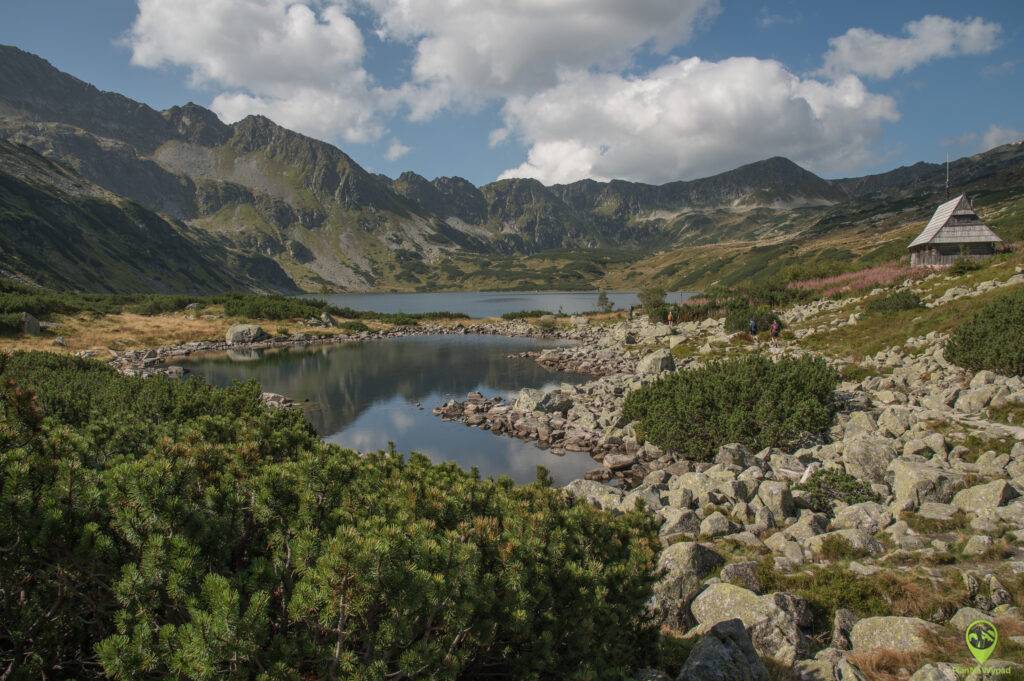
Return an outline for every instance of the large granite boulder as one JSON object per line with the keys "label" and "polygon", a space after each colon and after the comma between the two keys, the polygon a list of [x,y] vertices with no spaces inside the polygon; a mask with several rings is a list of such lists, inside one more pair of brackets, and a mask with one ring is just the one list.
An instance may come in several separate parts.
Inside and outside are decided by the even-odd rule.
{"label": "large granite boulder", "polygon": [[664,371],[673,371],[675,368],[675,363],[670,351],[666,349],[659,349],[645,356],[638,361],[636,372],[641,375],[656,375]]}
{"label": "large granite boulder", "polygon": [[583,500],[595,507],[607,511],[619,512],[624,495],[623,491],[607,485],[591,480],[577,479],[567,484],[563,489],[571,497]]}
{"label": "large granite boulder", "polygon": [[897,454],[889,439],[869,436],[859,436],[842,442],[842,459],[847,473],[859,479],[874,483],[885,483],[886,471]]}
{"label": "large granite boulder", "polygon": [[691,605],[691,611],[698,624],[697,631],[705,631],[715,624],[734,618],[739,619],[747,629],[756,650],[763,656],[770,657],[787,666],[791,666],[796,660],[806,657],[810,650],[810,640],[808,629],[811,623],[811,613],[806,601],[791,594],[781,592],[760,596],[744,588],[731,584],[720,582],[711,585],[697,596]]}
{"label": "large granite boulder", "polygon": [[886,507],[874,502],[862,502],[837,509],[832,524],[832,529],[855,529],[862,530],[872,535],[889,526],[894,520],[893,515]]}
{"label": "large granite boulder", "polygon": [[676,681],[768,681],[769,677],[767,670],[761,661],[742,622],[736,618],[715,623],[704,635],[691,651]]}
{"label": "large granite boulder", "polygon": [[923,459],[905,456],[893,461],[888,468],[893,474],[892,488],[896,506],[901,510],[916,510],[922,502],[930,501],[940,503],[949,503],[957,492],[965,487],[965,476],[961,473],[935,464]]}
{"label": "large granite boulder", "polygon": [[968,513],[975,512],[982,509],[993,509],[1004,505],[1009,501],[1017,496],[1016,490],[1005,480],[996,480],[985,484],[977,485],[960,491],[955,494],[952,500],[953,505]]}
{"label": "large granite boulder", "polygon": [[853,650],[860,651],[882,649],[904,652],[924,648],[928,644],[925,636],[927,631],[938,632],[938,626],[918,618],[893,616],[880,616],[861,619],[853,627],[850,638]]}
{"label": "large granite boulder", "polygon": [[689,607],[692,601],[701,591],[703,580],[725,562],[723,557],[707,546],[696,542],[679,542],[668,547],[661,553],[658,563],[659,572],[663,572],[663,577],[654,585],[653,608],[664,624],[677,629],[687,629],[692,623]]}
{"label": "large granite boulder", "polygon": [[225,336],[226,343],[250,343],[259,341],[268,338],[268,334],[258,325],[254,324],[236,324],[229,327]]}

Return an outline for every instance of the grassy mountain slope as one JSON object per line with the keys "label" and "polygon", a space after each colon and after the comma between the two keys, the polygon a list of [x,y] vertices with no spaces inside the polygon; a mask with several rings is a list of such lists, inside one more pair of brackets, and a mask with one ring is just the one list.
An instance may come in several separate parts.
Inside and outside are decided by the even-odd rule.
{"label": "grassy mountain slope", "polygon": [[133,291],[146,292],[211,292],[240,289],[294,291],[289,280],[273,260],[232,252],[204,234],[190,234],[187,228],[172,223],[145,208],[95,186],[69,168],[45,159],[26,147],[0,140],[0,266],[6,272],[48,287],[99,292]]}

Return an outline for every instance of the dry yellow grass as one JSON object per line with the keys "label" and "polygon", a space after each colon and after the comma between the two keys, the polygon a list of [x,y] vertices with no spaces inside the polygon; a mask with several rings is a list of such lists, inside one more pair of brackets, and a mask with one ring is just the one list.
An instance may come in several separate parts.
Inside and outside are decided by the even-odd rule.
{"label": "dry yellow grass", "polygon": [[[83,350],[106,349],[118,351],[149,348],[205,340],[222,340],[228,327],[233,324],[242,322],[259,324],[269,333],[274,334],[280,329],[287,329],[289,333],[314,330],[318,333],[345,333],[339,329],[310,328],[298,322],[267,320],[242,320],[213,315],[205,315],[194,318],[182,313],[147,316],[127,313],[110,315],[98,316],[87,314],[71,316],[58,316],[55,320],[60,326],[43,336],[0,339],[0,352],[39,350],[61,353],[75,353]],[[53,345],[57,335],[64,337],[66,347]]]}

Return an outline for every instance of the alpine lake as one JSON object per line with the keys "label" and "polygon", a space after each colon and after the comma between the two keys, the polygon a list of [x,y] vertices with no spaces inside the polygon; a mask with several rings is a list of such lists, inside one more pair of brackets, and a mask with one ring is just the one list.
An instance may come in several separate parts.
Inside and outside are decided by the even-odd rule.
{"label": "alpine lake", "polygon": [[[264,391],[282,394],[300,404],[312,425],[324,440],[363,452],[394,448],[402,453],[417,452],[436,462],[450,461],[467,470],[475,467],[484,477],[507,476],[519,483],[534,481],[538,466],[544,466],[558,486],[580,477],[598,465],[586,454],[569,452],[558,456],[531,443],[439,418],[430,411],[450,399],[464,399],[469,391],[511,399],[521,388],[551,388],[563,383],[577,384],[589,380],[585,375],[547,370],[529,358],[517,355],[557,346],[561,342],[530,338],[466,334],[462,335],[410,336],[308,347],[198,354],[181,363],[190,373],[222,387],[237,381],[255,380]],[[596,309],[597,292],[493,293],[457,293],[409,294],[337,294],[321,296],[336,306],[383,312],[422,312],[436,310],[465,313],[473,317],[497,316],[507,312],[539,309],[572,314]],[[634,293],[608,293],[617,308],[636,303]],[[688,294],[672,294],[668,300],[680,300]]]}

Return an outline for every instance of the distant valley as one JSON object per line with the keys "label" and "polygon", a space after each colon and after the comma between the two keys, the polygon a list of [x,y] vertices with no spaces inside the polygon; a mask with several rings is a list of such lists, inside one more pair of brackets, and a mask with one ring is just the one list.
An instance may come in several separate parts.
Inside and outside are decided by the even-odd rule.
{"label": "distant valley", "polygon": [[[303,291],[634,287],[651,283],[685,289],[773,276],[788,266],[881,261],[901,255],[909,237],[942,197],[946,168],[926,162],[867,177],[826,180],[779,156],[707,178],[656,185],[615,180],[546,186],[532,179],[501,180],[479,187],[457,176],[428,179],[407,171],[395,179],[368,172],[337,147],[290,131],[256,115],[227,126],[211,111],[191,103],[161,112],[117,94],[100,91],[18,48],[0,46],[0,274],[51,288],[96,291],[208,292],[228,290]],[[950,163],[951,183],[974,196],[982,216],[1007,240],[1019,240],[1024,206],[1024,146],[1018,142]]]}

